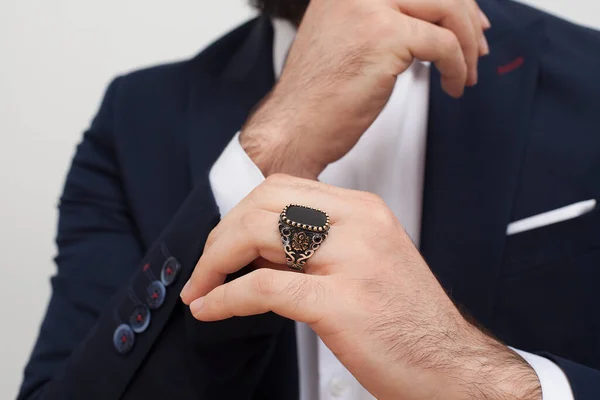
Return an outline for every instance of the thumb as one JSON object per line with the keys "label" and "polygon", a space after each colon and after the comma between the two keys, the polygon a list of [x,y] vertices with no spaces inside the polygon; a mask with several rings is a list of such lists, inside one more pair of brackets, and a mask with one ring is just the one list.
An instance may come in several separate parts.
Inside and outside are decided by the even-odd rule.
{"label": "thumb", "polygon": [[202,321],[214,321],[226,319],[235,316],[245,316],[261,314],[271,311],[284,317],[309,324],[313,324],[319,321],[325,314],[327,291],[327,287],[322,277],[298,273],[290,271],[283,271],[264,268],[254,271],[244,276],[215,288],[205,296],[193,301],[190,305],[190,310],[195,318]]}

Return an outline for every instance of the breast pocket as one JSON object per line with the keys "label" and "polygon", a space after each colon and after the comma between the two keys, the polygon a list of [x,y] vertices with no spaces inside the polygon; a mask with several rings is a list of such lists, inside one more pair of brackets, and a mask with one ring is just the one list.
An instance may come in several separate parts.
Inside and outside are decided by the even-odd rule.
{"label": "breast pocket", "polygon": [[593,206],[588,199],[587,207],[573,207],[567,206],[562,210],[555,210],[511,224],[508,228],[505,249],[503,275],[510,275],[528,270],[537,269],[564,260],[575,257],[600,247],[600,212],[594,201]]}

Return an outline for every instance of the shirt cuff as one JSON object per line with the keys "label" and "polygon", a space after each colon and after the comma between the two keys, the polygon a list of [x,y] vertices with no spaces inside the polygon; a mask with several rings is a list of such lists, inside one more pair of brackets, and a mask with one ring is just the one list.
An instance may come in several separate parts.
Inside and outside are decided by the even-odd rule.
{"label": "shirt cuff", "polygon": [[222,218],[255,188],[261,184],[265,179],[261,171],[254,163],[241,146],[238,132],[229,143],[213,166],[210,171],[209,178],[214,197],[220,212]]}
{"label": "shirt cuff", "polygon": [[559,366],[550,360],[540,356],[516,349],[511,347],[511,349],[517,353],[533,368],[537,375],[541,386],[543,400],[574,400],[574,396],[568,379],[566,375]]}

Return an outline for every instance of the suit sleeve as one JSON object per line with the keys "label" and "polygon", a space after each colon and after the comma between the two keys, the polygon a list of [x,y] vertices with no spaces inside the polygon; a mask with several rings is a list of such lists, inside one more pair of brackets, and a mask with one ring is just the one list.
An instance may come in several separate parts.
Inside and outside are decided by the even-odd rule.
{"label": "suit sleeve", "polygon": [[600,399],[600,371],[548,353],[542,353],[541,355],[550,359],[558,365],[565,373],[569,380],[573,394],[575,400],[591,400]]}
{"label": "suit sleeve", "polygon": [[[219,215],[207,181],[194,188],[153,245],[145,249],[130,209],[122,180],[113,137],[114,105],[124,78],[119,78],[110,85],[97,115],[76,151],[61,199],[57,241],[58,249],[56,274],[52,277],[52,295],[33,351],[24,374],[19,400],[119,399],[125,393],[127,386],[167,324],[170,315],[180,301],[178,294],[201,254],[206,237],[219,220]],[[250,393],[266,363],[257,353],[262,347],[247,345],[241,355],[253,360],[255,368],[237,371],[231,365],[226,371],[238,382],[234,374],[257,375],[239,383],[236,390]],[[124,324],[132,326],[132,312],[139,304],[151,308],[151,322],[140,332],[120,332],[119,328]],[[218,342],[226,331],[211,325],[199,330],[211,351],[218,355]],[[270,324],[260,319],[254,320],[256,336],[267,337],[281,328],[281,321]],[[163,271],[170,264],[175,272],[179,271],[177,279],[165,282]],[[212,365],[215,359],[209,355],[202,362]],[[166,264],[174,257],[177,263]]]}
{"label": "suit sleeve", "polygon": [[77,149],[68,175],[59,206],[59,218],[57,239],[58,253],[55,259],[57,270],[55,275],[51,278],[52,294],[35,346],[25,372],[19,399],[37,398],[48,383],[65,364],[75,347],[84,340],[118,288],[125,284],[142,256],[142,247],[126,203],[114,158],[113,142],[110,136],[112,129],[112,102],[118,83],[118,78],[109,87],[98,113]]}

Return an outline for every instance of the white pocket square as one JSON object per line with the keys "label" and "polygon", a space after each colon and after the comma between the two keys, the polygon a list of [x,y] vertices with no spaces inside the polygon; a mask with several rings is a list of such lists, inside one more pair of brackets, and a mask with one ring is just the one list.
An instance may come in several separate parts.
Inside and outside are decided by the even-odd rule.
{"label": "white pocket square", "polygon": [[507,235],[511,235],[527,231],[565,221],[576,218],[590,212],[595,209],[597,200],[593,199],[576,203],[563,207],[520,220],[510,223],[507,228]]}

